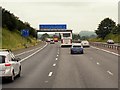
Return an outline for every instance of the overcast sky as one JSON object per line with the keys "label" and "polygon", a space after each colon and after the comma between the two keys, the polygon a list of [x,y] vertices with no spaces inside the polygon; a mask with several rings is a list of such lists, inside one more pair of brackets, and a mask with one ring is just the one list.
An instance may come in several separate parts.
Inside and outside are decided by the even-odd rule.
{"label": "overcast sky", "polygon": [[92,31],[96,30],[101,20],[108,17],[110,18],[117,23],[118,23],[118,0],[1,0],[1,6],[7,10],[8,10],[24,22],[29,22],[32,27],[38,29],[39,29],[39,24],[67,24],[67,28],[69,29],[73,29],[74,34],[75,33],[78,33],[85,30]]}

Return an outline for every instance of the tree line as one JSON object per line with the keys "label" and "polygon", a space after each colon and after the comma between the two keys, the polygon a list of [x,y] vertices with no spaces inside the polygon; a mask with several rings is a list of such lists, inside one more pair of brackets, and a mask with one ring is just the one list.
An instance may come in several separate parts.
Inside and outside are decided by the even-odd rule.
{"label": "tree line", "polygon": [[105,19],[101,21],[97,29],[96,31],[95,29],[95,32],[98,36],[100,38],[105,39],[106,36],[111,33],[112,34],[116,35],[120,35],[120,24],[117,24],[116,26],[116,21],[115,23],[112,19],[108,18],[105,18]]}
{"label": "tree line", "polygon": [[28,29],[29,31],[29,35],[33,36],[34,38],[36,36],[35,29],[33,27],[32,28],[28,22],[24,22],[19,19],[20,18],[14,15],[14,14],[9,11],[4,9],[5,8],[1,8],[2,10],[2,28],[6,28],[11,31],[17,31],[15,30],[21,31],[23,29]]}

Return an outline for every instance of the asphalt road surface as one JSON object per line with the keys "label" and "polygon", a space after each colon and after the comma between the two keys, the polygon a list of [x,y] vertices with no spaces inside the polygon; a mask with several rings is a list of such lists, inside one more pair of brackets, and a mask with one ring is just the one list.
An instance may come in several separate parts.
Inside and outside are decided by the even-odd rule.
{"label": "asphalt road surface", "polygon": [[[91,47],[89,48],[84,48],[84,54],[75,54],[71,55],[70,52],[70,48],[61,48],[59,43],[55,43],[57,44],[47,44],[46,47],[42,48],[44,45],[36,47],[30,51],[30,49],[28,49],[28,52],[20,52],[16,54],[16,56],[22,58],[21,65],[22,63],[22,74],[20,78],[16,78],[14,82],[4,82],[2,85],[3,88],[118,88],[118,56],[113,54],[102,51]],[[21,53],[23,54],[18,54]]]}

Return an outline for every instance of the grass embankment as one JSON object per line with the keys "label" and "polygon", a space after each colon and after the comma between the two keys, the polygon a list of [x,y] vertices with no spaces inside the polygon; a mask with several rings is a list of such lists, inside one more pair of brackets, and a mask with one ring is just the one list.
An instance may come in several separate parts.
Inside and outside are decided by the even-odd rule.
{"label": "grass embankment", "polygon": [[120,35],[116,34],[109,34],[104,38],[106,39],[96,38],[89,39],[89,41],[96,42],[105,42],[109,39],[115,40],[113,41],[116,43],[120,43]]}
{"label": "grass embankment", "polygon": [[4,48],[13,50],[22,49],[20,48],[25,48],[25,44],[28,46],[33,46],[37,44],[39,42],[35,40],[37,39],[31,37],[25,38],[21,37],[20,32],[16,30],[16,31],[13,32],[12,30],[12,32],[6,29],[2,29],[2,48]]}

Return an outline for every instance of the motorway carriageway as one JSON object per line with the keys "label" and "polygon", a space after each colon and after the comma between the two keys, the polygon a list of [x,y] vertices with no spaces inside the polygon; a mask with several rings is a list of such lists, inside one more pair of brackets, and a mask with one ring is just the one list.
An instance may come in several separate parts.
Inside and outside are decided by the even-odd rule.
{"label": "motorway carriageway", "polygon": [[3,88],[118,88],[118,56],[101,50],[93,47],[88,48],[84,48],[84,54],[77,54],[71,55],[70,52],[70,48],[62,48],[60,47],[60,43],[50,44],[44,44],[46,43],[42,44],[42,45],[30,48],[25,51],[14,52],[16,56],[17,57],[21,58],[22,69],[22,73],[20,78],[16,78],[14,82],[4,82],[2,85]]}

